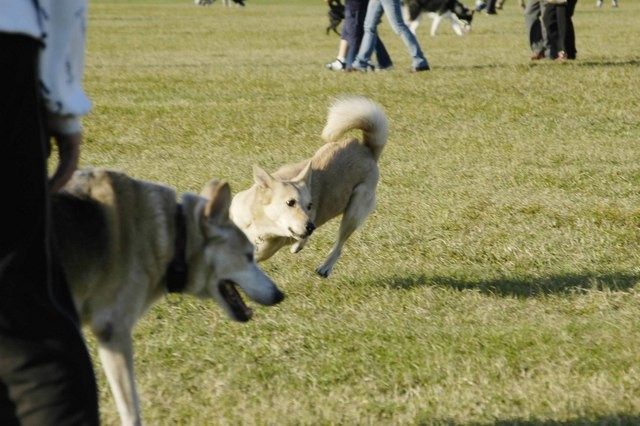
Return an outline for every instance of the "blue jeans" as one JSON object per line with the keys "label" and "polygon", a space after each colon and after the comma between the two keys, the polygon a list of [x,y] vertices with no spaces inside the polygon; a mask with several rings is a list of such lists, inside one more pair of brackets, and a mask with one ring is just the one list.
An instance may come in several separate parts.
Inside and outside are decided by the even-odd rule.
{"label": "blue jeans", "polygon": [[[349,47],[347,55],[345,59],[345,68],[351,68],[358,52],[364,33],[364,23],[369,0],[345,0],[345,18],[342,30],[341,38],[347,41]],[[383,68],[387,68],[393,65],[392,61],[381,39],[378,37],[376,42],[375,51],[379,67]]]}
{"label": "blue jeans", "polygon": [[368,63],[375,48],[377,39],[377,27],[383,12],[386,14],[388,21],[394,32],[400,36],[407,47],[412,60],[412,65],[416,68],[429,66],[428,62],[423,53],[414,34],[412,33],[404,22],[401,10],[400,0],[370,0],[368,6],[364,24],[364,34],[357,57],[354,63],[354,68],[366,69]]}
{"label": "blue jeans", "polygon": [[[394,65],[389,54],[381,39],[377,37],[375,48],[375,50],[377,61],[377,66],[381,68],[388,68]],[[359,49],[360,42],[356,45],[349,47],[347,57],[346,55],[345,64],[346,68],[350,68],[352,67]]]}

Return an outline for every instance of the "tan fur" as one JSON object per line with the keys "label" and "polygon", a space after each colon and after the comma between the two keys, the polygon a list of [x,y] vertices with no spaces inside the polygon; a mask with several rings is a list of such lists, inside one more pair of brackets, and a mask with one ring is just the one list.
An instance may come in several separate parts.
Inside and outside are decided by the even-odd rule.
{"label": "tan fur", "polygon": [[[61,194],[54,196],[54,222],[65,269],[76,305],[83,321],[97,337],[99,354],[124,425],[141,424],[141,417],[133,370],[132,328],[153,303],[167,293],[166,274],[175,252],[177,200],[175,190],[159,184],[133,179],[121,173],[99,169],[90,169],[77,172]],[[190,193],[182,195],[182,203],[186,221],[186,256],[188,273],[184,292],[203,299],[212,297],[233,319],[245,321],[250,318],[248,307],[239,315],[221,292],[221,283],[230,282],[239,287],[253,300],[264,305],[272,305],[281,301],[284,295],[253,261],[253,246],[228,216],[231,194],[228,184],[213,182],[208,185],[207,199]]]}
{"label": "tan fur", "polygon": [[[379,177],[377,161],[387,140],[387,120],[381,107],[368,99],[360,97],[346,97],[330,106],[326,125],[321,135],[327,143],[318,150],[312,158],[290,165],[285,165],[271,175],[258,167],[254,167],[254,186],[234,196],[230,210],[231,217],[254,244],[258,261],[266,260],[285,245],[294,244],[290,251],[296,252],[302,249],[313,230],[336,216],[343,215],[336,242],[323,264],[315,270],[320,276],[327,277],[336,263],[345,242],[354,231],[363,224],[366,218],[375,206],[375,193]],[[349,130],[362,130],[362,141],[354,138],[337,141]]]}

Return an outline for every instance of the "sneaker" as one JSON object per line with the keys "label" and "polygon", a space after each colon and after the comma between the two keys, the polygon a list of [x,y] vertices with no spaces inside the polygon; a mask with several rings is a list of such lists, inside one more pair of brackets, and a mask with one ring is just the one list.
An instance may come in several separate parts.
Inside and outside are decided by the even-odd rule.
{"label": "sneaker", "polygon": [[601,8],[603,4],[603,0],[597,0],[596,3],[596,7],[600,8],[600,6]]}
{"label": "sneaker", "polygon": [[336,58],[334,61],[329,63],[325,64],[325,68],[332,71],[341,71],[345,70],[345,63],[342,61]]}
{"label": "sneaker", "polygon": [[567,60],[567,55],[565,51],[559,51],[558,54],[557,58],[555,60],[559,62],[562,62]]}

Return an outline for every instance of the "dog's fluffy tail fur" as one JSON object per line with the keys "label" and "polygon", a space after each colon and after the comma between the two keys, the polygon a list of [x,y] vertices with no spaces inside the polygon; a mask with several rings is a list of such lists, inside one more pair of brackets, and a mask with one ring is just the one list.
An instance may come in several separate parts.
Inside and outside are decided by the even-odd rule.
{"label": "dog's fluffy tail fur", "polygon": [[334,142],[348,131],[356,129],[362,130],[363,134],[363,143],[370,148],[375,159],[377,161],[382,151],[387,139],[388,131],[388,124],[384,112],[380,106],[368,98],[352,96],[354,97],[346,97],[338,100],[329,108],[326,126],[323,130],[322,137],[326,142]]}

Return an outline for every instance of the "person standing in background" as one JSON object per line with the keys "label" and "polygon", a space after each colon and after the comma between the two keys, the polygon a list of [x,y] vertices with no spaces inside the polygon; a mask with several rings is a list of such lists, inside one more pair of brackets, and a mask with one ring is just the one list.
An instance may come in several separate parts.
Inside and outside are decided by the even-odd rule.
{"label": "person standing in background", "polygon": [[542,22],[542,16],[544,12],[545,4],[543,0],[528,0],[524,10],[524,16],[525,28],[531,53],[531,60],[538,60],[546,58],[551,58],[557,56],[557,52],[552,52],[550,47],[546,29]]}
{"label": "person standing in background", "polygon": [[[546,0],[542,19],[545,26],[550,47],[552,54],[551,58],[559,61],[563,61],[568,59],[572,60],[576,58],[577,52],[575,42],[575,33],[572,19],[577,0]],[[558,52],[554,56],[553,52]]]}

